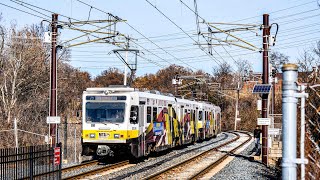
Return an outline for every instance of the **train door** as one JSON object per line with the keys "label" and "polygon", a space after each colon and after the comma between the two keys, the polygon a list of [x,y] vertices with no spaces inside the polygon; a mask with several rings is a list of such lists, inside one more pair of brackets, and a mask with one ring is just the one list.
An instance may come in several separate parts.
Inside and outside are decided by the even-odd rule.
{"label": "train door", "polygon": [[173,146],[174,129],[173,124],[173,115],[172,104],[168,104],[168,114],[169,118],[168,116],[169,125],[168,140],[168,144],[171,146]]}
{"label": "train door", "polygon": [[198,127],[199,123],[198,119],[199,115],[199,111],[198,106],[195,111],[195,115],[194,119],[195,121],[195,137],[196,141],[199,140],[199,125]]}
{"label": "train door", "polygon": [[180,124],[181,128],[181,137],[182,143],[184,143],[185,137],[184,121],[184,106],[181,106],[179,109]]}
{"label": "train door", "polygon": [[214,134],[214,114],[212,109],[210,109],[209,114],[210,124],[210,126],[211,138]]}
{"label": "train door", "polygon": [[179,144],[179,132],[180,128],[179,123],[177,116],[176,111],[174,107],[175,106],[171,106],[170,110],[169,111],[170,114],[168,115],[171,117],[172,123],[172,138],[173,144],[171,145],[176,146],[174,145]]}
{"label": "train door", "polygon": [[203,111],[200,110],[199,113],[198,117],[199,125],[199,131],[200,135],[199,136],[201,139],[205,139],[204,123],[203,113],[204,115]]}
{"label": "train door", "polygon": [[191,123],[190,121],[191,136],[193,140],[191,141],[195,142],[196,140],[196,135],[197,133],[196,129],[195,110],[191,109],[190,111],[191,115],[190,113],[191,118],[190,119]]}
{"label": "train door", "polygon": [[216,136],[217,132],[217,122],[216,124],[217,119],[217,115],[215,109],[212,111],[213,115],[213,133],[214,131],[213,135]]}
{"label": "train door", "polygon": [[130,123],[134,124],[138,124],[138,128],[136,127],[132,127],[132,130],[139,130],[138,131],[138,137],[132,139],[131,150],[132,155],[133,155],[136,157],[140,157],[144,155],[145,153],[144,149],[145,145],[145,141],[144,124],[144,115],[143,117],[144,111],[144,107],[140,105],[141,106],[132,106],[130,112]]}
{"label": "train door", "polygon": [[144,156],[145,154],[145,131],[144,133],[145,128],[145,124],[144,111],[145,113],[144,108],[144,107],[145,106],[141,105],[139,107],[139,133],[141,133],[139,137],[139,156]]}

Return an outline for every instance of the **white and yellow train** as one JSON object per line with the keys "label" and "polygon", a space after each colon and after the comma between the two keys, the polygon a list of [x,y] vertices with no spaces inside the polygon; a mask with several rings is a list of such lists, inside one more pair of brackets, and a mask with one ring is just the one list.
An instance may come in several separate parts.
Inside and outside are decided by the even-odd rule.
{"label": "white and yellow train", "polygon": [[156,91],[147,92],[135,91],[135,89],[126,87],[110,87],[106,88],[89,88],[84,92],[83,97],[82,144],[82,155],[112,156],[113,154],[126,151],[136,157],[146,156],[153,151],[159,151],[204,139],[213,137],[220,133],[221,125],[221,111],[219,107],[209,103],[177,98],[171,95],[164,95]]}

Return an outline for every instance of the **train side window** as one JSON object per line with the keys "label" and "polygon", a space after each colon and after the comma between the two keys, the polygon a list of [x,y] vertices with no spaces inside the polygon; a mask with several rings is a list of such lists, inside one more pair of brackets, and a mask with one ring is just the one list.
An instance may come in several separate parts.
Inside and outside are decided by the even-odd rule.
{"label": "train side window", "polygon": [[156,122],[157,116],[157,107],[153,107],[153,122]]}
{"label": "train side window", "polygon": [[139,123],[138,122],[139,114],[139,107],[137,106],[131,106],[130,115],[130,123],[135,124]]}
{"label": "train side window", "polygon": [[151,123],[151,108],[149,105],[147,108],[147,123]]}

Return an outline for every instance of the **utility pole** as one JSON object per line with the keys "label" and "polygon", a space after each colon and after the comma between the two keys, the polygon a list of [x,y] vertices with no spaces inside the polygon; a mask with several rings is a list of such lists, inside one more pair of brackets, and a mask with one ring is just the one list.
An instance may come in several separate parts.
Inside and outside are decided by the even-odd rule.
{"label": "utility pole", "polygon": [[[57,51],[57,46],[56,48],[57,39],[58,27],[57,29],[58,14],[52,14],[51,31],[52,42],[51,53],[51,62],[50,81],[50,97],[49,104],[50,102],[49,109],[49,116],[57,116],[57,57],[56,59]],[[51,143],[52,146],[56,146],[57,142],[57,124],[49,124],[50,129]]]}
{"label": "utility pole", "polygon": [[[124,72],[124,86],[128,85],[127,84],[127,65],[126,65],[128,62],[128,51],[125,51],[125,60],[126,64],[123,66],[125,67]],[[129,43],[130,39],[128,37],[127,40],[125,47],[125,50],[128,50],[129,48]]]}
{"label": "utility pole", "polygon": [[275,107],[275,93],[276,79],[276,70],[274,69],[272,69],[272,79],[273,77],[272,84],[272,108],[271,112],[273,115],[274,118],[275,111],[274,113]]}
{"label": "utility pole", "polygon": [[[269,43],[270,28],[269,25],[269,15],[267,14],[263,14],[263,76],[263,80],[262,84],[269,84],[269,65],[268,58],[269,58],[268,54],[269,48],[268,49]],[[263,164],[267,165],[268,163],[268,126],[264,125],[262,127],[262,160]],[[268,114],[268,94],[262,94],[262,118],[267,118]]]}

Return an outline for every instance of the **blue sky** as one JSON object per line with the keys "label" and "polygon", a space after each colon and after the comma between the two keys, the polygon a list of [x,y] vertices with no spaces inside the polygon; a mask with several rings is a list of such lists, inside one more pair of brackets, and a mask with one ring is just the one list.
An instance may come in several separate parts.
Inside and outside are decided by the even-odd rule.
{"label": "blue sky", "polygon": [[[154,73],[161,68],[173,64],[192,67],[193,70],[202,70],[212,74],[212,68],[218,64],[214,60],[221,62],[226,61],[234,67],[234,60],[243,59],[249,60],[253,65],[255,71],[261,71],[262,54],[234,46],[214,47],[213,57],[209,56],[198,48],[192,39],[197,40],[195,14],[184,6],[179,0],[148,0],[180,27],[183,31],[174,25],[145,0],[81,0],[91,5],[126,20],[133,27],[150,39],[153,43],[147,40],[131,28],[126,23],[120,23],[116,26],[118,31],[136,39],[131,48],[142,50],[140,55],[157,63],[154,64],[142,58],[138,58],[138,64],[137,75],[142,75],[148,73]],[[222,1],[204,0],[197,0],[199,15],[209,22],[230,22],[261,25],[263,13],[270,13],[270,23],[278,23],[280,27],[275,48],[271,47],[271,51],[278,51],[288,55],[293,63],[297,59],[304,49],[308,49],[315,45],[316,40],[320,40],[320,9],[316,0],[245,0],[241,1],[237,0]],[[123,70],[123,63],[113,54],[108,52],[119,48],[109,44],[94,43],[71,48],[71,59],[70,64],[81,69],[90,72],[94,77],[109,67],[116,67]],[[23,0],[23,1],[63,15],[82,20],[87,20],[89,15],[90,7],[80,3],[76,0]],[[2,23],[9,27],[11,21],[16,21],[20,28],[27,25],[40,23],[42,19],[4,6],[0,4],[0,11],[3,17]],[[261,31],[257,29],[252,31],[235,33],[236,35],[260,48],[262,43]],[[61,30],[60,40],[63,41],[83,34],[66,28]],[[36,14],[40,14],[9,0],[2,0],[1,3]],[[105,19],[107,15],[91,8],[90,20]],[[193,0],[182,0],[193,9]],[[85,37],[76,42],[86,41],[89,37]],[[44,14],[50,16],[49,12],[38,10]],[[59,17],[60,21],[67,21],[67,18]],[[219,28],[229,28],[219,24]],[[93,29],[93,27],[85,26],[84,28]],[[129,59],[133,59],[133,55],[129,55]],[[224,38],[220,33],[217,37]],[[191,38],[182,32],[187,32]],[[155,64],[160,64],[160,67]]]}

